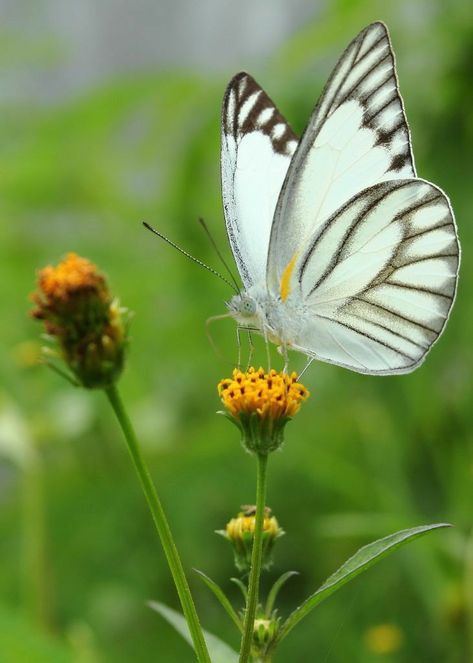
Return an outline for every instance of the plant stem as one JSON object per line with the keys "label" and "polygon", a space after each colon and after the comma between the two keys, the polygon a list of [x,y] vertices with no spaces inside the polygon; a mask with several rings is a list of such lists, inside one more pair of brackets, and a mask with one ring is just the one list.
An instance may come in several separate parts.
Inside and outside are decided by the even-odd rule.
{"label": "plant stem", "polygon": [[113,384],[105,389],[106,394],[119,422],[127,442],[128,449],[143,489],[154,522],[160,538],[177,591],[193,642],[196,656],[199,663],[211,663],[205,640],[190,590],[172,534],[162,506],[141,453],[135,433],[125,410],[116,385]]}
{"label": "plant stem", "polygon": [[466,608],[466,622],[468,643],[467,646],[470,651],[470,657],[473,656],[473,528],[466,542],[464,579],[464,588]]}
{"label": "plant stem", "polygon": [[47,574],[46,551],[46,541],[42,461],[36,449],[32,449],[30,456],[24,464],[22,480],[23,504],[23,574],[25,601],[30,617],[35,624],[47,631],[52,631]]}
{"label": "plant stem", "polygon": [[255,528],[251,562],[251,567],[249,579],[248,590],[239,662],[242,663],[247,663],[250,658],[253,635],[254,623],[258,601],[259,586],[262,562],[262,548],[264,515],[266,492],[266,484],[267,454],[257,454],[257,461],[256,511],[255,520]]}

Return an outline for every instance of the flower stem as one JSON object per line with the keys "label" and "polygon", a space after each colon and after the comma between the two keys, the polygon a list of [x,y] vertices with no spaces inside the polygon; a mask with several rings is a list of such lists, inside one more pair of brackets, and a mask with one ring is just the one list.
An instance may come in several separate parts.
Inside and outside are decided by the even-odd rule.
{"label": "flower stem", "polygon": [[262,548],[264,515],[266,492],[266,484],[267,454],[257,454],[257,461],[256,511],[255,518],[255,528],[247,598],[239,662],[242,663],[247,663],[250,656],[253,637],[254,622],[258,603],[258,598],[262,559]]}
{"label": "flower stem", "polygon": [[22,483],[23,499],[23,549],[24,585],[25,603],[32,621],[47,632],[52,632],[49,588],[47,575],[45,518],[44,507],[43,472],[41,459],[35,448],[32,452],[23,469]]}
{"label": "flower stem", "polygon": [[141,453],[135,433],[125,410],[116,385],[112,384],[104,390],[119,422],[127,442],[129,452],[140,480],[150,511],[161,541],[188,626],[193,642],[196,656],[199,663],[211,663],[205,640],[190,590],[172,534],[162,506]]}

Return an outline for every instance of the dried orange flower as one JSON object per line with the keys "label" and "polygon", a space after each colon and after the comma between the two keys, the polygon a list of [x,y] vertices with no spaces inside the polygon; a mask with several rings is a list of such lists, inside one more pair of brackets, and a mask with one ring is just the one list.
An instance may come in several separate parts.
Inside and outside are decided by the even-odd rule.
{"label": "dried orange flower", "polygon": [[260,453],[267,453],[279,447],[282,442],[282,433],[285,425],[299,410],[302,402],[308,398],[309,392],[302,384],[298,382],[296,372],[289,375],[283,372],[276,372],[273,368],[268,374],[261,368],[257,370],[251,368],[245,372],[235,369],[231,378],[222,379],[218,385],[218,392],[230,418],[242,431],[244,445],[248,450]]}
{"label": "dried orange flower", "polygon": [[127,336],[126,323],[126,310],[120,308],[117,300],[113,299],[103,275],[99,273],[94,263],[73,253],[69,253],[64,260],[56,266],[47,266],[38,273],[38,290],[31,296],[36,306],[32,313],[33,317],[44,322],[46,332],[57,341],[62,357],[80,384],[86,387],[103,387],[115,381],[122,370]]}
{"label": "dried orange flower", "polygon": [[[227,523],[225,530],[218,530],[218,532],[232,544],[235,556],[235,563],[238,569],[242,572],[248,571],[251,564],[251,556],[255,529],[256,513],[256,507],[246,505],[241,507],[241,511]],[[284,533],[277,520],[274,516],[271,516],[271,509],[265,506],[265,513],[263,523],[263,567],[268,569],[272,562],[271,555],[274,543],[277,538],[281,537]]]}

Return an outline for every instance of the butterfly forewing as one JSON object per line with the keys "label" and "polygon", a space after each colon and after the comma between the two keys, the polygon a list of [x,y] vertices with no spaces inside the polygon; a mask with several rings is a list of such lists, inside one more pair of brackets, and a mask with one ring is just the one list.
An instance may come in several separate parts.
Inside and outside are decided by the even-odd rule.
{"label": "butterfly forewing", "polygon": [[432,344],[442,331],[454,299],[459,258],[459,249],[454,220],[448,199],[440,189],[420,178],[381,183],[362,192],[331,217],[314,235],[295,275],[306,310],[305,320],[294,346],[310,355],[366,373],[398,373],[412,371],[422,360]]}
{"label": "butterfly forewing", "polygon": [[276,204],[290,161],[297,145],[297,138],[270,98],[248,74],[240,73],[233,78],[226,91],[222,111],[222,149],[221,153],[222,191],[226,224],[229,239],[243,283],[247,289],[255,283],[263,284],[265,279],[269,240]]}
{"label": "butterfly forewing", "polygon": [[410,136],[398,87],[394,59],[386,27],[381,23],[374,23],[361,32],[348,46],[330,77],[291,163],[277,206],[271,236],[268,266],[268,284],[273,290],[278,291],[281,276],[294,255],[299,256],[310,234],[358,192],[379,182],[416,176],[410,145]]}

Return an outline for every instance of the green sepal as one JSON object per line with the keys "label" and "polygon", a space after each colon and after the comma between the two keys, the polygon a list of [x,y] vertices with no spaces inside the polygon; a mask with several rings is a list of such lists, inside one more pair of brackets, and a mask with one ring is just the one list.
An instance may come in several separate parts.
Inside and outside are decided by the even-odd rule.
{"label": "green sepal", "polygon": [[217,583],[208,576],[198,569],[194,568],[194,570],[216,597],[228,615],[237,627],[241,634],[243,631],[243,625],[241,619],[234,609],[224,592]]}
{"label": "green sepal", "polygon": [[275,601],[280,590],[287,581],[288,580],[295,575],[299,575],[298,571],[288,571],[280,576],[275,582],[271,588],[268,594],[265,607],[264,614],[268,619],[272,615]]}

